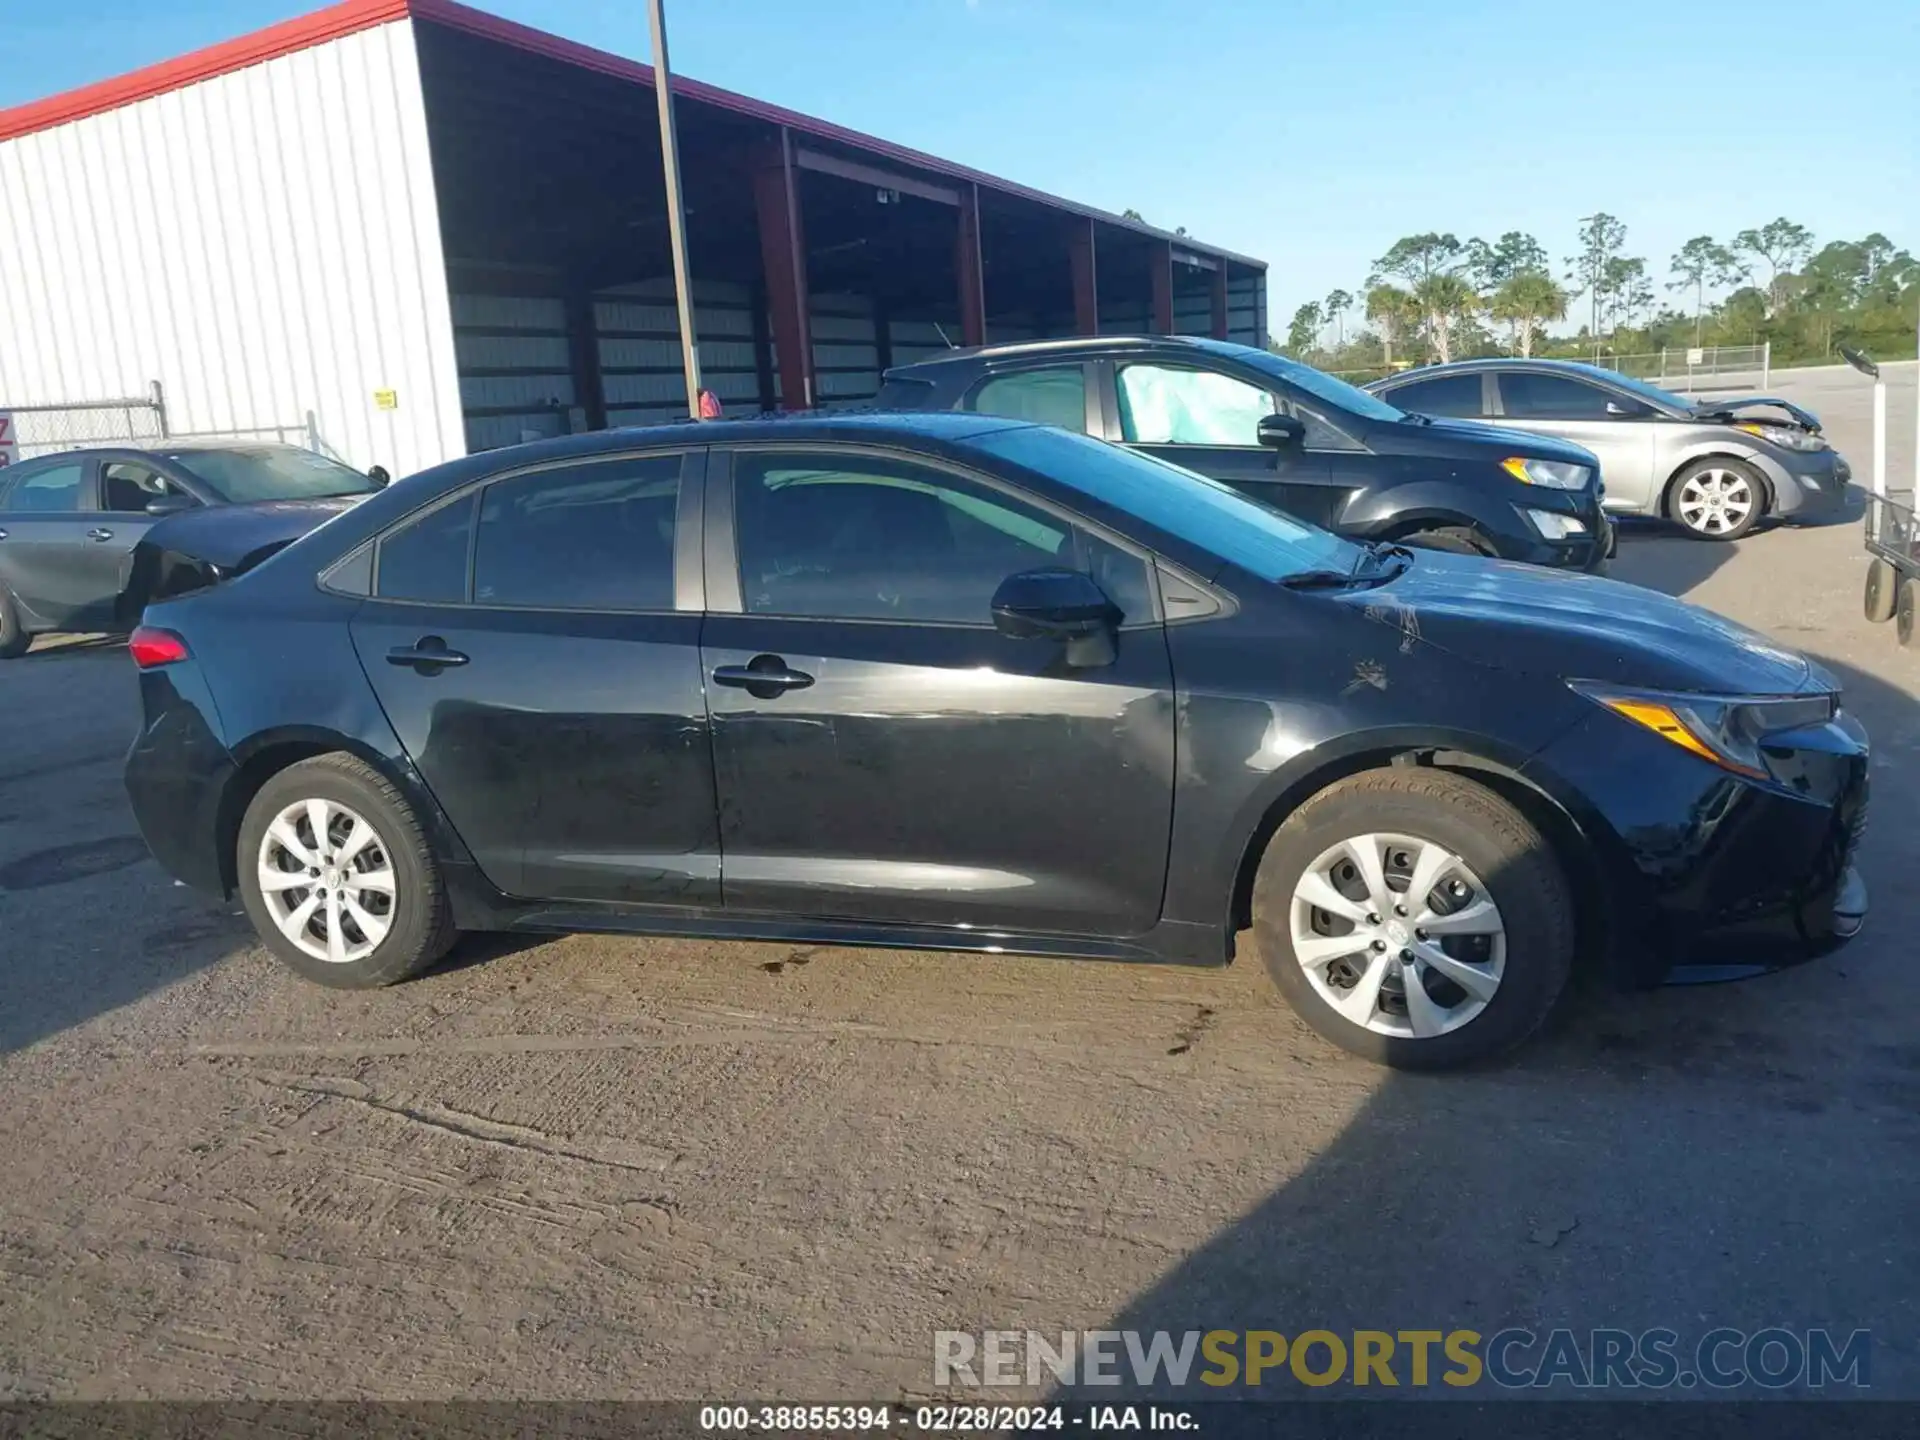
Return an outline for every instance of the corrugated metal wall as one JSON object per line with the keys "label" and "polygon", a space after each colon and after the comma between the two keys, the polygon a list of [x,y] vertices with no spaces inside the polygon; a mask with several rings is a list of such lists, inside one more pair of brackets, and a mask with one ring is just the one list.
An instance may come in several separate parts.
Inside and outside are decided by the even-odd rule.
{"label": "corrugated metal wall", "polygon": [[473,452],[584,430],[585,418],[576,398],[565,301],[540,295],[510,295],[455,292],[451,302],[466,446]]}
{"label": "corrugated metal wall", "polygon": [[810,324],[815,371],[815,402],[821,408],[865,404],[877,394],[880,385],[876,321],[871,301],[864,296],[848,294],[813,294],[810,305]]}
{"label": "corrugated metal wall", "polygon": [[[608,425],[613,426],[649,425],[688,418],[674,283],[669,275],[601,291],[595,298],[594,313]],[[743,285],[694,279],[693,288],[703,387],[713,392],[729,415],[756,413],[760,407],[750,289]]]}
{"label": "corrugated metal wall", "polygon": [[[398,476],[465,451],[446,281],[412,24],[402,20],[0,145],[0,404],[50,404],[140,394],[159,379],[175,432],[302,424],[311,410],[323,441],[355,465],[382,463]],[[379,409],[374,392],[393,391],[398,408]]]}
{"label": "corrugated metal wall", "polygon": [[1228,338],[1235,342],[1265,349],[1268,339],[1265,312],[1265,276],[1260,274],[1230,276],[1228,284]]}

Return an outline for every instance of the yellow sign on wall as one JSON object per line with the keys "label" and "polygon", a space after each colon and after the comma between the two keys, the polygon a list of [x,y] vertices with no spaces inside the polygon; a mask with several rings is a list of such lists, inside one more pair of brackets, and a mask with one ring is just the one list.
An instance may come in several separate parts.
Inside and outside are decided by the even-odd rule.
{"label": "yellow sign on wall", "polygon": [[373,391],[373,397],[376,408],[385,411],[397,410],[397,390],[387,389]]}

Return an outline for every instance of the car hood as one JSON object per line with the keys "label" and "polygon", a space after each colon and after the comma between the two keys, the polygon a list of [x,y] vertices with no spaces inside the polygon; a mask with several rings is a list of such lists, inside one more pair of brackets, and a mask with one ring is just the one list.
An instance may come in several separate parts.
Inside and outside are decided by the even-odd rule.
{"label": "car hood", "polygon": [[1716,613],[1641,587],[1589,575],[1422,550],[1402,575],[1373,589],[1345,592],[1342,598],[1363,608],[1368,618],[1394,626],[1436,648],[1479,665],[1645,688],[1707,693],[1786,694],[1830,687],[1831,681],[1805,658]]}
{"label": "car hood", "polygon": [[1498,452],[1498,457],[1517,456],[1553,460],[1598,467],[1598,460],[1590,450],[1575,443],[1548,435],[1465,420],[1425,417],[1425,422],[1399,423],[1376,428],[1369,438],[1380,437],[1382,429],[1392,431],[1396,448],[1416,453],[1424,449],[1444,449],[1454,454],[1475,451]]}
{"label": "car hood", "polygon": [[224,579],[245,571],[332,518],[357,506],[368,496],[358,495],[319,499],[270,501],[198,508],[162,519],[149,529],[142,543],[149,547],[217,566]]}
{"label": "car hood", "polygon": [[[1781,397],[1762,395],[1753,395],[1725,399],[1717,398],[1696,402],[1693,412],[1697,419],[1731,421],[1744,416],[1753,416],[1756,411],[1775,410],[1784,412],[1794,423],[1811,432],[1818,433],[1821,427],[1818,417],[1811,412]],[[1762,416],[1755,418],[1774,418]]]}

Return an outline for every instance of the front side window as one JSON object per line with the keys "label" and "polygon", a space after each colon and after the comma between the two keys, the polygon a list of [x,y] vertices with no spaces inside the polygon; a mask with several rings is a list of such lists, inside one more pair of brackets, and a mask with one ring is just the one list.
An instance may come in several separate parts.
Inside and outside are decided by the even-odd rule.
{"label": "front side window", "polygon": [[1007,576],[1036,568],[1065,566],[1090,572],[1130,622],[1152,619],[1151,584],[1143,561],[1066,520],[983,483],[888,457],[853,454],[743,452],[734,458],[735,525],[744,607],[750,614],[990,626],[992,596]]}
{"label": "front side window", "polygon": [[1406,411],[1444,418],[1480,418],[1483,413],[1481,374],[1475,373],[1440,376],[1397,387],[1390,392],[1394,402]]}
{"label": "front side window", "polygon": [[461,603],[466,600],[470,537],[477,496],[470,493],[440,507],[386,535],[379,542],[376,561],[376,592],[381,599],[447,604]]}
{"label": "front side window", "polygon": [[1516,419],[1576,420],[1604,420],[1608,418],[1608,395],[1598,387],[1562,376],[1543,372],[1516,371],[1499,375],[1499,388],[1505,417]]}
{"label": "front side window", "polygon": [[80,509],[80,493],[84,470],[83,462],[73,461],[21,468],[15,472],[11,486],[6,491],[4,508],[11,513],[65,513]]}
{"label": "front side window", "polygon": [[1086,383],[1084,366],[1075,364],[1020,371],[991,378],[978,387],[968,402],[969,410],[1080,431],[1086,431]]}
{"label": "front side window", "polygon": [[674,608],[674,546],[682,457],[674,454],[603,462],[527,474],[494,483],[483,492],[475,551],[473,600],[476,604],[539,608],[641,611]]}
{"label": "front side window", "polygon": [[1123,439],[1130,443],[1246,447],[1259,445],[1257,430],[1260,419],[1277,412],[1276,398],[1270,391],[1218,372],[1149,364],[1137,364],[1120,367],[1117,384]]}
{"label": "front side window", "polygon": [[102,467],[102,508],[115,512],[142,513],[152,501],[182,493],[152,467],[134,462],[113,462]]}

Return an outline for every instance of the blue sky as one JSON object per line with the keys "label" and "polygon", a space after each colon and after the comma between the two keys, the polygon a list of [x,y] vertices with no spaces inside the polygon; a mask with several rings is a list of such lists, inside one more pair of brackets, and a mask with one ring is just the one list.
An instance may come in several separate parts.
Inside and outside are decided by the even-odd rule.
{"label": "blue sky", "polygon": [[[1682,240],[1703,232],[1720,238],[1785,213],[1823,241],[1880,232],[1920,250],[1920,5],[1908,0],[1563,3],[1559,0],[1369,0],[830,0],[668,0],[676,70],[1111,210],[1133,206],[1152,221],[1269,261],[1273,329],[1302,301],[1363,283],[1370,261],[1401,235],[1429,229],[1490,236],[1512,228],[1534,232],[1557,259],[1572,253],[1577,218],[1603,208],[1628,224],[1628,253],[1645,255],[1657,276]],[[0,66],[0,107],[117,73],[314,8],[294,0],[5,0],[8,65]],[[483,8],[598,46],[644,57],[648,47],[642,0],[481,0]]]}

